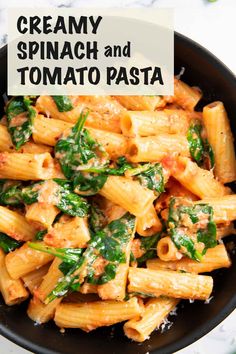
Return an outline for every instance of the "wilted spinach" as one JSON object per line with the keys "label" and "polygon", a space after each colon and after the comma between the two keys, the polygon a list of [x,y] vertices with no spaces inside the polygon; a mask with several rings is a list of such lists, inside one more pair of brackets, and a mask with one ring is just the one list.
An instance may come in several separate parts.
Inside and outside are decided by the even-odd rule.
{"label": "wilted spinach", "polygon": [[[216,236],[216,226],[213,220],[213,209],[210,205],[206,204],[184,205],[181,198],[172,198],[170,202],[168,219],[167,224],[172,240],[178,249],[182,249],[187,256],[195,260],[200,261],[208,248],[214,247],[217,245]],[[204,243],[205,247],[201,254],[196,248],[196,241]],[[202,220],[204,223],[200,224]],[[186,224],[186,218],[188,219]]]}
{"label": "wilted spinach", "polygon": [[6,108],[6,112],[7,120],[8,130],[11,136],[12,141],[15,146],[17,150],[24,144],[29,140],[32,134],[33,124],[34,119],[36,115],[36,111],[32,105],[31,106],[31,101],[30,97],[26,96],[16,96],[10,100]]}
{"label": "wilted spinach", "polygon": [[56,105],[59,112],[66,112],[72,110],[74,108],[71,99],[67,96],[52,96],[53,99]]}
{"label": "wilted spinach", "polygon": [[189,145],[190,153],[192,157],[197,163],[199,166],[211,169],[214,167],[214,154],[212,148],[207,139],[202,137],[202,130],[203,128],[200,122],[195,122],[191,124],[187,134],[187,138]]}

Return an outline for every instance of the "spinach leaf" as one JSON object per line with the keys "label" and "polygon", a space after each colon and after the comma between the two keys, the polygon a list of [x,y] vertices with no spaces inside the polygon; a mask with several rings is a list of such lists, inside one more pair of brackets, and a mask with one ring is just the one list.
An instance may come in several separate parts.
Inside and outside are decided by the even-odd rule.
{"label": "spinach leaf", "polygon": [[205,139],[204,144],[204,150],[205,164],[208,169],[212,169],[214,167],[215,163],[215,159],[213,150],[210,144],[207,139]]}
{"label": "spinach leaf", "polygon": [[109,175],[116,175],[120,176],[124,175],[125,171],[132,169],[132,165],[126,161],[128,160],[123,156],[121,157],[119,157],[116,162],[116,166],[113,167],[105,166],[106,167],[102,166],[92,167],[83,169],[82,171],[86,173],[91,173]]}
{"label": "spinach leaf", "polygon": [[[88,247],[91,251],[93,260],[90,264],[87,280],[89,283],[98,284],[103,284],[109,280],[114,279],[118,265],[126,262],[126,256],[125,252],[127,244],[129,243],[133,234],[135,223],[135,217],[128,213],[119,219],[113,221],[106,226],[102,231],[98,231],[95,235],[93,235]],[[104,272],[99,276],[95,276],[94,273],[93,264],[99,257],[108,262],[104,268]]]}
{"label": "spinach leaf", "polygon": [[[112,167],[106,166],[85,167],[80,170],[84,172],[78,178],[79,180],[83,180],[83,175],[87,176],[87,179],[92,179],[93,183],[95,180],[95,183],[100,176],[104,176],[104,179],[108,175],[116,175],[120,176],[124,175],[127,170],[127,176],[133,176],[139,181],[141,185],[152,190],[158,194],[162,193],[164,190],[164,184],[163,169],[160,163],[153,164],[149,163],[148,164],[140,165],[134,168],[130,163],[128,163],[125,157],[120,157],[116,162],[116,166]],[[95,177],[93,182],[93,176]],[[101,188],[97,188],[98,191]],[[93,175],[92,174],[97,174]]]}
{"label": "spinach leaf", "polygon": [[[70,182],[66,180],[56,178],[53,180],[58,186],[55,193],[54,205],[63,212],[71,216],[76,216],[83,217],[88,214],[89,206],[88,202],[83,198],[73,192],[72,186]],[[40,192],[41,187],[49,181],[40,181],[22,189],[22,199],[25,204],[31,204],[37,202],[39,198]]]}
{"label": "spinach leaf", "polygon": [[125,156],[120,156],[116,161],[117,168],[116,169],[112,169],[111,167],[110,172],[111,170],[110,174],[117,175],[123,175],[127,170],[132,169],[132,164],[130,164],[127,160]]}
{"label": "spinach leaf", "polygon": [[156,192],[158,195],[163,192],[164,192],[164,184],[163,169],[161,164],[160,163],[152,164],[148,163],[135,168],[128,171],[128,175],[131,176],[135,176],[139,181],[141,185]]}
{"label": "spinach leaf", "polygon": [[47,232],[47,230],[40,230],[42,231],[38,231],[35,235],[35,240],[40,241],[42,241],[44,237]]}
{"label": "spinach leaf", "polygon": [[18,206],[22,204],[22,199],[21,192],[22,186],[20,182],[12,182],[8,181],[3,184],[0,192],[0,204],[3,205],[7,205]]}
{"label": "spinach leaf", "polygon": [[32,135],[33,121],[36,115],[36,111],[31,104],[31,99],[26,96],[17,96],[10,100],[7,106],[6,111],[8,130],[11,136],[12,141],[15,146],[17,150],[30,139],[31,135]]}
{"label": "spinach leaf", "polygon": [[124,172],[132,167],[127,161],[125,157],[121,157],[117,159],[115,167],[103,166],[95,166],[89,167],[85,166],[80,168],[81,170],[77,172],[74,178],[74,187],[77,193],[88,196],[92,195],[97,194],[107,181],[108,175],[118,175],[120,176],[124,174]]}
{"label": "spinach leaf", "polygon": [[58,266],[60,267],[58,267],[61,272],[65,275],[66,275],[70,272],[71,268],[71,264],[65,261],[64,261]]}
{"label": "spinach leaf", "polygon": [[59,112],[66,112],[72,110],[74,108],[70,98],[67,96],[52,96],[53,99],[56,105]]}
{"label": "spinach leaf", "polygon": [[[135,217],[128,213],[121,218],[110,223],[102,230],[93,235],[86,249],[77,251],[77,249],[57,249],[45,246],[41,244],[33,243],[28,244],[33,248],[45,252],[47,252],[61,258],[63,261],[61,268],[65,276],[61,278],[55,288],[48,296],[47,301],[49,302],[60,296],[64,296],[68,291],[79,287],[86,277],[88,281],[94,284],[102,284],[114,278],[116,274],[116,269],[120,263],[126,262],[125,250],[128,242],[130,241],[134,231],[135,221]],[[104,262],[104,271],[98,276],[95,271],[97,259]]]}
{"label": "spinach leaf", "polygon": [[73,192],[70,182],[65,180],[59,179],[54,179],[54,180],[60,187],[57,192],[58,202],[56,205],[58,209],[59,209],[66,214],[73,216],[85,217],[88,214],[89,206],[88,202],[83,198],[80,197],[80,196]]}
{"label": "spinach leaf", "polygon": [[142,237],[140,238],[141,244],[141,249],[145,250],[145,252],[141,257],[137,258],[138,265],[139,264],[146,262],[149,259],[155,258],[157,253],[156,249],[157,245],[158,242],[161,236],[161,232],[159,232],[152,236],[146,237]]}
{"label": "spinach leaf", "polygon": [[68,137],[63,137],[59,139],[55,147],[55,153],[56,157],[59,161],[63,172],[66,178],[70,179],[75,177],[81,166],[87,165],[87,167],[100,166],[107,165],[108,161],[108,156],[103,147],[95,140],[91,136],[87,130],[83,128],[87,117],[89,113],[88,111],[85,113],[82,112],[76,125],[72,128],[71,132]]}
{"label": "spinach leaf", "polygon": [[61,269],[62,273],[66,272],[64,277],[61,278],[54,289],[51,292],[48,296],[45,302],[48,303],[59,297],[65,296],[68,292],[69,291],[77,291],[79,288],[81,284],[78,280],[79,276],[75,273],[81,268],[83,261],[83,256],[79,259],[78,263],[76,263],[69,267],[69,264],[65,262],[62,262],[60,266],[60,271]]}
{"label": "spinach leaf", "polygon": [[89,223],[90,228],[93,233],[95,233],[101,230],[107,224],[105,215],[99,207],[96,202],[93,201],[91,204],[90,208]]}
{"label": "spinach leaf", "polygon": [[209,221],[206,229],[199,229],[197,232],[197,241],[200,242],[204,243],[205,247],[203,251],[203,254],[205,254],[206,250],[209,248],[213,248],[217,245],[217,241],[216,236],[217,230],[216,225],[213,219],[213,208],[208,205],[200,204],[198,205],[202,206],[202,212],[209,215]]}
{"label": "spinach leaf", "polygon": [[174,229],[172,230],[171,231],[171,238],[175,245],[179,250],[183,247],[185,250],[185,255],[188,256],[188,257],[198,261],[201,261],[202,257],[202,254],[195,249],[195,245],[192,239],[186,235],[182,232],[181,233],[178,229]]}
{"label": "spinach leaf", "polygon": [[90,247],[94,248],[103,258],[109,261],[113,262],[117,261],[119,263],[125,263],[126,258],[122,248],[120,243],[119,240],[109,236],[108,235],[105,230],[101,231],[98,231],[94,237],[92,238],[92,242],[90,243]]}
{"label": "spinach leaf", "polygon": [[[213,208],[207,204],[183,205],[184,200],[180,198],[172,198],[170,202],[169,209],[168,221],[167,221],[171,238],[177,248],[183,250],[186,255],[192,259],[200,261],[203,255],[208,248],[214,247],[217,245],[216,236],[216,226],[213,220]],[[205,247],[202,253],[196,250],[196,242],[200,242],[204,243]]]}
{"label": "spinach leaf", "polygon": [[203,138],[202,135],[202,128],[203,128],[200,122],[195,122],[191,124],[187,134],[187,138],[189,145],[190,153],[192,157],[197,163],[199,166],[211,169],[214,167],[214,154],[212,148],[209,143],[208,140]]}
{"label": "spinach leaf", "polygon": [[44,182],[45,181],[41,181],[36,183],[35,183],[23,188],[21,193],[23,202],[27,205],[29,205],[37,202],[38,201],[39,193],[40,189]]}
{"label": "spinach leaf", "polygon": [[22,245],[22,242],[16,240],[10,237],[3,233],[0,233],[0,248],[2,248],[5,253],[8,253],[18,248]]}
{"label": "spinach leaf", "polygon": [[152,248],[156,248],[157,242],[159,241],[161,234],[161,232],[159,232],[153,235],[148,237],[144,237],[140,238],[141,242],[141,248],[146,251],[150,250]]}
{"label": "spinach leaf", "polygon": [[93,284],[97,285],[101,285],[106,283],[111,280],[115,278],[118,265],[118,264],[113,263],[109,263],[104,267],[104,271],[102,275],[98,278],[97,279],[94,275],[94,271],[92,271],[88,274],[87,278],[87,282]]}
{"label": "spinach leaf", "polygon": [[47,246],[42,243],[28,243],[29,247],[33,248],[33,249],[51,254],[61,259],[62,263],[58,267],[65,276],[61,278],[56,286],[53,290],[49,295],[47,299],[47,304],[53,300],[57,297],[64,296],[69,290],[73,290],[73,291],[78,289],[80,285],[77,281],[77,276],[73,274],[76,270],[80,268],[84,260],[83,255],[84,249],[80,248],[75,249],[69,248],[55,248]]}
{"label": "spinach leaf", "polygon": [[80,259],[83,252],[83,248],[56,248],[44,245],[43,243],[37,243],[29,242],[28,245],[29,247],[38,251],[44,252],[52,255],[61,259],[62,261],[72,265],[76,264]]}
{"label": "spinach leaf", "polygon": [[103,187],[107,180],[107,175],[103,174],[80,172],[78,171],[76,175],[73,180],[74,189],[77,193],[85,196],[89,196],[97,194],[102,187]]}

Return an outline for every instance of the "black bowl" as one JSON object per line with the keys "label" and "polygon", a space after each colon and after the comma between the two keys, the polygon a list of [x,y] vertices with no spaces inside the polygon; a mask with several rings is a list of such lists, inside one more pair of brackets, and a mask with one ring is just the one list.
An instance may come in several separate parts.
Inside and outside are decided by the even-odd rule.
{"label": "black bowl", "polygon": [[[97,354],[143,354],[148,352],[158,354],[172,353],[192,343],[210,331],[236,308],[236,291],[235,287],[236,279],[236,255],[232,254],[233,265],[230,269],[217,271],[213,274],[215,283],[212,301],[208,304],[198,301],[191,304],[187,301],[180,303],[178,310],[178,315],[169,319],[174,322],[171,328],[163,333],[156,332],[151,335],[150,339],[141,344],[134,343],[123,336],[121,325],[97,330],[87,334],[79,330],[66,330],[65,334],[61,334],[53,323],[37,326],[26,316],[26,305],[8,307],[1,301],[0,310],[0,333],[9,339],[35,353],[46,354],[70,354],[74,353]],[[175,72],[179,72],[181,67],[186,68],[182,79],[191,85],[202,87],[204,94],[204,99],[201,104],[206,104],[214,100],[222,100],[228,112],[234,134],[236,137],[236,103],[235,99],[236,87],[235,77],[222,63],[206,50],[186,37],[175,33]],[[7,76],[6,78],[7,58],[6,46],[0,50],[0,94],[6,93]],[[233,242],[230,236],[225,243]],[[3,107],[3,101],[0,106]]]}

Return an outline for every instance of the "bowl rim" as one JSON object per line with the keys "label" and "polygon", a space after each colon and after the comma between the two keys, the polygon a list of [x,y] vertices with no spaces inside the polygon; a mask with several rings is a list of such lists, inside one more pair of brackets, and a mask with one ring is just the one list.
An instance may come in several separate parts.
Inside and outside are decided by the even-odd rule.
{"label": "bowl rim", "polygon": [[[199,328],[186,335],[175,343],[167,344],[162,348],[149,352],[153,354],[170,354],[178,351],[192,344],[207,334],[211,331],[236,309],[236,291],[230,301],[214,317]],[[219,59],[206,48],[190,38],[178,32],[174,31],[174,40],[177,40],[194,49],[201,52],[210,63],[224,73],[226,80],[231,82],[231,84],[236,86],[236,75]],[[48,349],[29,340],[14,332],[2,323],[0,323],[0,334],[9,340],[25,349],[38,354],[60,354],[60,352]],[[0,58],[7,54],[7,44],[0,48]]]}

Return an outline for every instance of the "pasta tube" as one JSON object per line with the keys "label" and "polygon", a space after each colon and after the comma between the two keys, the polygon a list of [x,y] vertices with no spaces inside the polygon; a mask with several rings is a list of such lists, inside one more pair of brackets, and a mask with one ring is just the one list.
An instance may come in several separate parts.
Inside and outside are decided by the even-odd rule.
{"label": "pasta tube", "polygon": [[129,110],[140,111],[146,111],[144,110],[150,111],[154,111],[157,107],[162,106],[163,102],[160,96],[115,96],[116,100],[123,106],[127,109]]}
{"label": "pasta tube", "polygon": [[137,135],[142,136],[151,136],[164,133],[169,134],[186,134],[188,127],[188,118],[186,112],[182,110],[164,110],[162,111],[156,111],[152,112],[148,111],[127,111],[123,116],[121,120],[121,127],[123,134],[127,136],[134,137]]}
{"label": "pasta tube", "polygon": [[89,109],[89,115],[86,121],[86,126],[113,132],[117,133],[121,133],[120,124],[120,117],[125,112],[124,108],[120,105],[118,101],[108,96],[75,96],[71,97],[74,108],[67,112],[59,112],[55,103],[51,96],[40,96],[37,101],[36,108],[41,112],[53,118],[62,120],[71,123],[76,123],[81,112],[85,109]]}
{"label": "pasta tube", "polygon": [[[54,147],[58,140],[62,135],[64,131],[69,131],[73,126],[73,124],[56,119],[48,118],[39,115],[34,122],[34,127],[33,138],[36,143],[41,143],[49,145]],[[127,148],[127,141],[125,137],[121,134],[110,132],[104,130],[96,129],[91,127],[87,127],[88,130],[92,137],[100,143],[105,149],[111,158],[115,158],[125,155]]]}
{"label": "pasta tube", "polygon": [[53,319],[56,309],[56,308],[59,304],[61,302],[62,298],[58,298],[54,300],[48,304],[45,304],[39,300],[35,295],[31,300],[28,307],[27,312],[29,318],[39,324],[45,323],[52,319]]}
{"label": "pasta tube", "polygon": [[127,337],[133,340],[138,342],[142,342],[149,338],[149,336],[155,329],[159,327],[169,313],[175,308],[179,301],[177,299],[169,298],[156,298],[148,301],[145,305],[144,310],[140,318],[135,318],[130,320],[124,324],[124,332]]}
{"label": "pasta tube", "polygon": [[104,284],[97,287],[97,291],[99,296],[102,300],[113,300],[123,301],[125,297],[126,293],[126,287],[128,274],[129,264],[128,266],[129,260],[129,255],[127,258],[127,263],[125,264],[120,264],[117,269],[115,278]]}
{"label": "pasta tube", "polygon": [[30,293],[33,294],[34,292],[38,287],[41,283],[43,279],[43,277],[47,274],[50,264],[45,264],[45,265],[21,277],[24,283],[24,286],[29,289]]}
{"label": "pasta tube", "polygon": [[115,159],[126,154],[128,142],[124,135],[112,132],[108,132],[104,130],[97,129],[91,128],[93,127],[89,127],[87,128],[92,137],[96,140],[101,144],[112,159]]}
{"label": "pasta tube", "polygon": [[204,203],[208,204],[212,206],[214,211],[213,217],[215,222],[219,224],[231,221],[236,220],[236,196],[235,194],[233,195],[229,195],[223,196],[220,198],[204,198],[203,200],[194,202],[196,204],[200,203]]}
{"label": "pasta tube", "polygon": [[131,139],[128,145],[128,153],[129,159],[133,162],[158,162],[160,161],[169,154],[179,154],[183,156],[189,156],[189,151],[188,142],[186,137],[178,134],[161,134],[161,135]]}
{"label": "pasta tube", "polygon": [[197,273],[195,274],[201,273],[210,272],[216,269],[221,268],[227,268],[231,266],[231,262],[225,247],[222,243],[213,248],[209,248],[206,253],[202,258],[201,262],[196,261],[189,258],[185,257],[180,260],[166,261],[159,259],[152,259],[147,261],[147,268],[155,270],[168,269],[175,271],[183,271],[191,273]]}
{"label": "pasta tube", "polygon": [[125,302],[107,301],[101,301],[86,303],[63,303],[57,306],[54,320],[59,327],[66,328],[79,328],[87,332],[88,332],[102,326],[109,326],[113,324],[127,320],[138,316],[142,313],[143,307],[139,303],[137,298],[133,297],[133,298]]}
{"label": "pasta tube", "polygon": [[8,272],[6,268],[5,261],[5,256],[4,252],[0,249],[0,291],[6,304],[10,306],[17,304],[18,304],[27,299],[28,295],[28,293],[21,280],[19,279],[12,279]]}
{"label": "pasta tube", "polygon": [[174,102],[175,102],[185,109],[192,111],[194,110],[194,108],[200,100],[202,96],[202,95],[201,91],[197,88],[191,87],[182,81],[178,79],[175,78],[174,83]]}
{"label": "pasta tube", "polygon": [[40,285],[35,293],[38,299],[44,302],[47,297],[51,292],[57,284],[60,278],[63,277],[63,273],[60,271],[59,266],[62,262],[59,258],[55,257],[52,263],[49,268],[47,273],[44,277]]}
{"label": "pasta tube", "polygon": [[179,157],[178,160],[178,168],[174,169],[172,173],[173,175],[183,186],[202,199],[205,198],[218,196],[222,196],[230,194],[230,190],[214,178],[212,171],[205,170],[200,168],[196,163],[187,158]]}
{"label": "pasta tube", "polygon": [[17,180],[33,180],[50,179],[58,176],[55,171],[54,161],[52,157],[49,153],[37,154],[21,153],[23,154],[13,153],[0,153],[0,178],[7,178]]}
{"label": "pasta tube", "polygon": [[37,269],[51,261],[54,257],[52,255],[32,249],[25,243],[24,245],[12,252],[7,254],[5,261],[7,269],[10,275],[13,279],[17,279]]}
{"label": "pasta tube", "polygon": [[35,143],[40,143],[52,146],[55,146],[56,143],[63,133],[63,132],[68,130],[72,128],[73,124],[58,119],[48,118],[47,118],[42,115],[39,115],[35,118],[34,123],[33,130],[33,134],[32,136]]}
{"label": "pasta tube", "polygon": [[40,144],[35,144],[32,142],[27,142],[18,150],[16,150],[12,142],[11,137],[6,127],[0,124],[0,152],[7,152],[12,153],[10,152],[27,153],[41,153],[50,152],[53,150],[48,146]]}
{"label": "pasta tube", "polygon": [[203,112],[203,119],[207,133],[208,140],[212,147],[214,152],[215,162],[215,166],[214,171],[215,175],[219,180],[220,182],[225,183],[231,182],[236,180],[236,160],[234,146],[233,142],[233,138],[227,113],[222,102],[217,101],[210,104],[204,107]]}
{"label": "pasta tube", "polygon": [[169,236],[168,236],[161,238],[157,244],[157,254],[160,259],[164,261],[170,261],[177,260],[181,259],[183,255],[178,250]]}
{"label": "pasta tube", "polygon": [[179,273],[174,271],[145,269],[143,268],[129,268],[129,272],[128,279],[129,279],[128,292],[140,293],[149,295],[153,295],[157,297],[162,295],[175,298],[190,299],[195,299],[204,300],[208,299],[212,291],[213,285],[213,281],[212,277],[200,275],[184,273]]}
{"label": "pasta tube", "polygon": [[146,213],[141,216],[137,218],[137,233],[142,236],[150,236],[156,233],[157,232],[161,231],[162,227],[162,224],[159,218],[153,205],[152,203]]}
{"label": "pasta tube", "polygon": [[32,240],[36,232],[36,230],[33,226],[28,223],[24,216],[20,215],[20,214],[5,207],[1,206],[0,207],[0,232],[6,233],[9,236],[17,240],[27,241]]}
{"label": "pasta tube", "polygon": [[63,216],[58,223],[55,224],[44,237],[44,242],[48,245],[59,248],[77,248],[86,247],[87,243],[90,239],[90,235],[88,227],[87,219],[85,218],[75,217],[71,218],[66,216]]}
{"label": "pasta tube", "polygon": [[132,214],[136,216],[140,216],[144,214],[149,208],[152,203],[156,197],[152,191],[146,188],[143,188],[138,181],[134,181],[131,179],[125,177],[115,176],[109,176],[105,184],[99,193],[106,198],[114,203],[119,205],[123,208],[128,211]]}
{"label": "pasta tube", "polygon": [[53,222],[58,214],[59,213],[59,209],[55,206],[51,204],[42,202],[38,202],[30,205],[26,207],[26,212],[25,216],[27,220],[37,228],[40,229],[47,229],[51,227]]}

